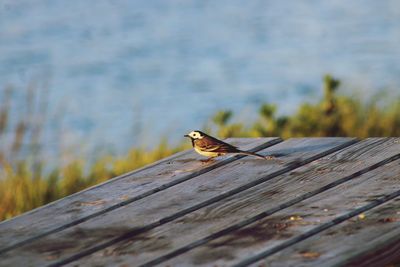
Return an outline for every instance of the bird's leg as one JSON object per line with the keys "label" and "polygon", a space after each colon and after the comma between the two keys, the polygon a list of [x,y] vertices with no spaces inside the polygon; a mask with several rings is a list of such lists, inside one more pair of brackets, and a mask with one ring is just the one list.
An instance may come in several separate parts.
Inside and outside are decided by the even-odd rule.
{"label": "bird's leg", "polygon": [[199,160],[204,163],[208,163],[214,161],[214,158],[213,157],[209,157],[209,158],[203,160]]}
{"label": "bird's leg", "polygon": [[283,164],[284,162],[276,157],[277,156],[268,155],[264,157],[266,158],[264,159],[270,160],[274,160],[279,164]]}

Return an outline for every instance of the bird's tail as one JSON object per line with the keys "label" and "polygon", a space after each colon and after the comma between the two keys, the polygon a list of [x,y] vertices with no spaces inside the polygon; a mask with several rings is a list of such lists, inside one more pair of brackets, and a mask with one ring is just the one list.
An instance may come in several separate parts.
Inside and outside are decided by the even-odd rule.
{"label": "bird's tail", "polygon": [[245,151],[240,151],[237,153],[241,154],[253,156],[258,157],[264,159],[271,159],[274,157],[270,156],[264,156],[253,152]]}

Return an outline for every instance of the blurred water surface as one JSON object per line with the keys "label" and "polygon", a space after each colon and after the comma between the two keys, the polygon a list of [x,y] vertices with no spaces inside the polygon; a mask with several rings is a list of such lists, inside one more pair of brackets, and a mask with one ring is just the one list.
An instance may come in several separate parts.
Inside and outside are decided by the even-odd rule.
{"label": "blurred water surface", "polygon": [[[241,112],[240,119],[252,120],[259,104],[265,101],[277,103],[281,113],[292,113],[299,103],[305,100],[311,101],[319,96],[322,75],[328,72],[342,79],[346,85],[355,85],[364,95],[385,88],[400,88],[400,1],[394,0],[346,0],[247,1],[231,0],[227,1],[159,0],[144,1],[82,0],[0,0],[0,89],[9,83],[21,90],[33,82],[39,87],[49,87],[49,114],[53,114],[45,131],[46,153],[51,156],[59,147],[60,138],[55,135],[62,133],[64,146],[77,148],[79,153],[93,153],[94,148],[102,147],[122,153],[133,145],[150,145],[164,135],[176,143],[187,130],[200,128],[217,109],[230,109]],[[24,108],[25,98],[18,101],[19,108]],[[62,130],[54,131],[62,123]]]}

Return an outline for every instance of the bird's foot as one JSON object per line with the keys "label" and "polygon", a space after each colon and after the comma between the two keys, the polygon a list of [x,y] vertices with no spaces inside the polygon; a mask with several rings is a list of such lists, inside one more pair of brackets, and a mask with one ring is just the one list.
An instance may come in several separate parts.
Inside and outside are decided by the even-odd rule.
{"label": "bird's foot", "polygon": [[199,160],[203,163],[207,163],[212,162],[214,161],[214,157],[213,159],[212,157],[207,159],[201,160]]}
{"label": "bird's foot", "polygon": [[268,160],[274,160],[279,164],[283,164],[284,162],[276,157],[271,155],[269,155],[265,156],[265,159]]}

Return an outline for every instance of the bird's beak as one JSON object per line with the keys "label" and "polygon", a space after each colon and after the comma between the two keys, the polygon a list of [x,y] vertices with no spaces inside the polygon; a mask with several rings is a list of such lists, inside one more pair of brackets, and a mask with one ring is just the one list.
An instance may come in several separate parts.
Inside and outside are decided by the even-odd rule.
{"label": "bird's beak", "polygon": [[191,137],[189,135],[185,134],[184,137]]}

